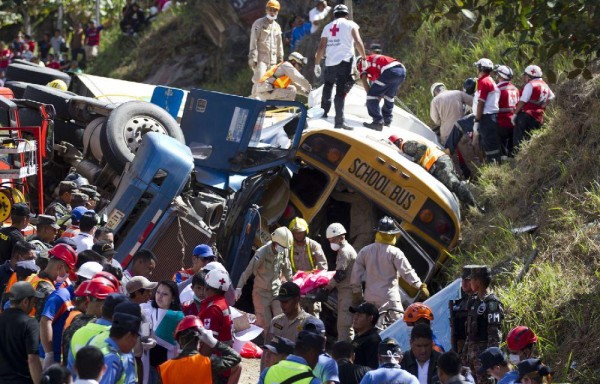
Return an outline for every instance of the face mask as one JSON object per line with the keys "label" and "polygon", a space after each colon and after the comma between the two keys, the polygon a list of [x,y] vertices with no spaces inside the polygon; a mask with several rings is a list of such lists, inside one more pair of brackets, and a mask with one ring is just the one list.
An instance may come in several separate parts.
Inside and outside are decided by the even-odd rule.
{"label": "face mask", "polygon": [[275,13],[275,15],[272,15],[268,13],[266,15],[267,19],[271,20],[273,21],[277,19],[278,13]]}
{"label": "face mask", "polygon": [[278,243],[275,248],[277,253],[281,253],[284,252],[285,249],[286,248],[280,245]]}
{"label": "face mask", "polygon": [[519,363],[521,360],[519,355],[517,354],[511,354],[513,353],[509,354],[509,359],[510,363],[514,365]]}
{"label": "face mask", "polygon": [[334,243],[330,243],[330,246],[333,251],[337,251],[341,248],[340,244]]}

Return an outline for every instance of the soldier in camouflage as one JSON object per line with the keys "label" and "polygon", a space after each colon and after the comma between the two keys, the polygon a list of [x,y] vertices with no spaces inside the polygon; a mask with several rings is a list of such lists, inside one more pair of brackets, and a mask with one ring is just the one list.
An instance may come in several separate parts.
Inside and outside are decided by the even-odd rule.
{"label": "soldier in camouflage", "polygon": [[468,206],[477,206],[474,198],[465,181],[459,179],[455,171],[452,159],[445,152],[433,145],[427,145],[427,144],[412,140],[405,141],[396,135],[393,135],[388,138],[405,154],[412,157],[413,161],[419,164],[451,191],[456,194],[459,200]]}
{"label": "soldier in camouflage", "polygon": [[451,335],[451,341],[452,349],[459,354],[464,365],[466,365],[467,358],[465,348],[464,348],[466,340],[466,324],[469,307],[469,302],[473,292],[471,288],[471,266],[464,266],[463,269],[461,285],[461,296],[458,300],[449,300]]}
{"label": "soldier in camouflage", "polygon": [[[469,304],[469,309],[467,317],[467,340],[465,346],[467,357],[467,363],[473,372],[477,372],[481,364],[478,356],[489,347],[498,347],[502,339],[501,327],[504,316],[504,311],[503,306],[499,299],[488,289],[491,282],[491,272],[488,266],[476,266],[468,266],[471,271],[471,287],[474,292]],[[490,383],[490,379],[488,375],[478,373],[475,381],[479,384]]]}
{"label": "soldier in camouflage", "polygon": [[58,219],[65,216],[69,216],[71,212],[71,207],[70,205],[72,197],[72,194],[80,192],[79,191],[76,183],[72,181],[60,181],[59,187],[58,198],[51,203],[45,210],[45,215],[53,215]]}

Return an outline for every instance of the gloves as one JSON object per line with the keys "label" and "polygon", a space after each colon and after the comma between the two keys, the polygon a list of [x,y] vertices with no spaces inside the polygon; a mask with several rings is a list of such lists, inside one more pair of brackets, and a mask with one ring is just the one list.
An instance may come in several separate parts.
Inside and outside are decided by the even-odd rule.
{"label": "gloves", "polygon": [[45,355],[42,365],[42,370],[46,370],[49,367],[55,363],[54,356],[54,352],[46,352]]}
{"label": "gloves", "polygon": [[424,282],[419,289],[419,291],[417,296],[417,300],[422,302],[423,301],[424,301],[431,296],[429,292],[426,284]]}
{"label": "gloves", "polygon": [[256,70],[255,69],[257,66],[257,62],[255,60],[251,59],[249,59],[249,63],[248,61],[249,66],[252,70]]}
{"label": "gloves", "polygon": [[156,340],[155,340],[151,338],[147,338],[146,340],[141,342],[142,347],[144,351],[147,351],[155,347],[157,343]]}
{"label": "gloves", "polygon": [[473,127],[473,132],[474,134],[478,134],[479,130],[479,124],[481,124],[477,121],[475,121]]}
{"label": "gloves", "polygon": [[314,69],[314,73],[317,78],[319,78],[321,75],[321,68],[320,64],[315,64]]}
{"label": "gloves", "polygon": [[363,301],[363,297],[362,292],[354,292],[352,296],[352,305],[355,306],[360,305]]}
{"label": "gloves", "polygon": [[214,348],[218,342],[218,341],[213,335],[211,330],[204,329],[200,329],[200,341],[204,344],[208,345],[209,347]]}
{"label": "gloves", "polygon": [[242,294],[242,288],[236,288],[235,293],[235,298],[236,302],[239,300]]}
{"label": "gloves", "polygon": [[516,114],[512,114],[514,115],[511,118],[511,122],[513,126],[516,126],[517,115]]}

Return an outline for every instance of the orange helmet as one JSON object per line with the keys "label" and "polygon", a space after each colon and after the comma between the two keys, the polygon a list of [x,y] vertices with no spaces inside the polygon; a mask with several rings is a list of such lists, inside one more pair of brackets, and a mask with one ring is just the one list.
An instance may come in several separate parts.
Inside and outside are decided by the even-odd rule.
{"label": "orange helmet", "polygon": [[514,351],[518,351],[522,350],[526,348],[530,345],[538,341],[537,337],[533,331],[529,328],[525,326],[517,326],[510,331],[507,336],[507,345],[509,350]]}
{"label": "orange helmet", "polygon": [[120,287],[120,283],[118,279],[115,276],[108,272],[104,271],[101,271],[96,273],[93,277],[93,279],[99,278],[100,277],[105,279],[109,281],[114,288],[118,291]]}
{"label": "orange helmet", "polygon": [[188,329],[195,329],[199,330],[204,328],[203,327],[202,323],[198,317],[193,315],[187,315],[179,322],[175,330],[174,335],[176,339],[179,333]]}
{"label": "orange helmet", "polygon": [[407,307],[404,313],[404,321],[407,323],[414,323],[420,319],[425,319],[430,321],[434,321],[434,315],[430,308],[426,305],[420,302],[416,302]]}
{"label": "orange helmet", "polygon": [[75,250],[70,246],[66,244],[61,243],[56,245],[48,251],[49,256],[56,259],[61,260],[69,267],[70,270],[72,270],[75,268],[77,261],[77,254]]}
{"label": "orange helmet", "polygon": [[280,5],[279,1],[275,0],[269,0],[266,4],[266,8],[273,8],[277,10],[278,11],[280,11]]}

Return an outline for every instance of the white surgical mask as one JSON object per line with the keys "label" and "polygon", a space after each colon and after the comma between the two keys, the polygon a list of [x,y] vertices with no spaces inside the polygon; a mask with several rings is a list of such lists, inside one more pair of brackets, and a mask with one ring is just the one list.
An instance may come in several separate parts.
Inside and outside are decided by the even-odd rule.
{"label": "white surgical mask", "polygon": [[340,244],[336,243],[330,243],[330,246],[333,251],[337,251],[341,248]]}
{"label": "white surgical mask", "polygon": [[275,247],[277,253],[280,253],[284,252],[286,248],[278,244]]}
{"label": "white surgical mask", "polygon": [[268,13],[266,15],[267,19],[272,20],[273,20],[273,21],[277,19],[278,13],[275,13],[275,15],[272,15]]}
{"label": "white surgical mask", "polygon": [[509,359],[510,363],[514,365],[519,363],[521,360],[519,355],[517,354],[511,354],[513,353],[509,354]]}

